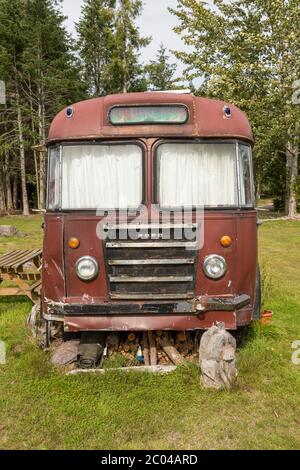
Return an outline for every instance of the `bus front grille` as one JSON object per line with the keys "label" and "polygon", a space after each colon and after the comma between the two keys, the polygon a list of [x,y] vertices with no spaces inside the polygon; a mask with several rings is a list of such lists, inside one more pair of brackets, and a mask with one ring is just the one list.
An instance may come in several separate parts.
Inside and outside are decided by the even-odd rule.
{"label": "bus front grille", "polygon": [[150,225],[140,236],[139,240],[119,240],[119,226],[114,240],[108,239],[105,243],[105,249],[108,281],[111,299],[136,300],[151,299],[155,300],[186,299],[194,297],[197,250],[196,234],[194,241],[183,239],[179,240],[174,238],[174,231],[172,226],[169,240],[163,240],[156,234],[154,240]]}

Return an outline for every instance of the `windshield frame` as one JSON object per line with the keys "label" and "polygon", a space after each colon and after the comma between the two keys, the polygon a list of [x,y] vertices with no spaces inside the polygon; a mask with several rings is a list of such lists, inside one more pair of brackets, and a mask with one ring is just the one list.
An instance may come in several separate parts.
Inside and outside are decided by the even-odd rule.
{"label": "windshield frame", "polygon": [[[106,213],[114,210],[122,212],[123,211],[139,211],[142,206],[145,205],[146,197],[146,146],[141,140],[129,140],[131,139],[119,141],[115,140],[102,140],[100,141],[96,140],[66,141],[50,144],[48,147],[48,160],[47,183],[47,187],[46,208],[47,212],[75,212],[102,211]],[[63,180],[62,170],[63,148],[69,146],[79,146],[81,145],[103,145],[101,146],[114,145],[120,146],[125,145],[136,145],[141,148],[142,154],[142,195],[140,204],[135,208],[102,208],[98,207],[84,208],[70,208],[66,209],[62,207],[62,190]],[[49,208],[50,182],[50,166],[51,162],[49,157],[50,149],[55,147],[59,149],[59,205],[55,208]]]}
{"label": "windshield frame", "polygon": [[[249,142],[237,139],[232,139],[216,138],[212,139],[194,138],[189,138],[187,139],[162,139],[155,143],[153,147],[153,195],[154,203],[158,206],[160,211],[170,211],[175,212],[182,211],[183,206],[161,207],[159,199],[159,176],[158,149],[161,145],[173,143],[176,144],[185,144],[189,143],[193,144],[197,143],[210,144],[235,144],[235,168],[238,203],[237,205],[201,206],[192,206],[190,210],[195,211],[202,209],[209,210],[239,210],[237,209],[250,210],[255,208],[254,187],[253,161],[252,146]],[[250,175],[251,197],[251,205],[245,205],[241,204],[242,199],[241,190],[241,181],[240,162],[239,145],[249,146],[250,152]]]}

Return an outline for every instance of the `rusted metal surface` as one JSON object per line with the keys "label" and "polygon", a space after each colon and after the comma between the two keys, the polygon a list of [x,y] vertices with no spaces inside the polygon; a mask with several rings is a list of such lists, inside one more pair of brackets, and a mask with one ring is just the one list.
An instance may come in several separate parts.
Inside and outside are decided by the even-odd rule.
{"label": "rusted metal surface", "polygon": [[217,296],[211,297],[207,296],[203,296],[199,298],[199,302],[196,308],[198,312],[199,311],[220,310],[226,311],[231,310],[236,310],[241,308],[249,304],[251,299],[249,295],[243,294],[239,296],[225,296],[227,297]]}
{"label": "rusted metal surface", "polygon": [[[46,216],[46,236],[50,240],[44,245],[47,253],[47,263],[43,271],[43,277],[48,280],[44,284],[44,297],[55,302],[73,304],[86,306],[91,306],[91,316],[94,306],[102,304],[104,314],[106,309],[117,316],[120,301],[128,302],[127,313],[129,306],[135,306],[131,311],[140,318],[147,310],[147,304],[155,300],[152,294],[146,295],[142,292],[131,294],[124,292],[113,294],[109,292],[107,273],[108,266],[103,249],[103,242],[96,237],[96,228],[100,218],[93,214],[78,213],[66,214],[50,214]],[[250,297],[250,303],[248,308],[239,310],[237,320],[230,321],[226,311],[222,319],[225,323],[227,328],[245,325],[251,321],[251,311],[254,300],[255,279],[257,256],[256,223],[256,211],[215,211],[205,213],[204,220],[204,230],[205,242],[201,250],[192,253],[192,258],[187,250],[186,256],[195,261],[196,276],[194,290],[167,294],[161,292],[157,293],[160,307],[151,305],[151,310],[154,314],[166,310],[170,316],[172,312],[181,313],[176,304],[185,305],[183,312],[188,312],[191,304],[183,304],[190,300],[204,296],[236,296],[244,294]],[[202,267],[204,257],[212,253],[218,253],[226,258],[228,270],[225,276],[217,281],[208,280],[203,272]],[[94,280],[88,283],[81,281],[77,276],[74,269],[77,259],[85,255],[92,255],[100,265],[100,275]],[[71,250],[67,244],[67,240],[75,235],[81,241],[80,246],[77,250]],[[225,234],[231,236],[233,243],[231,247],[225,248],[220,245],[220,238]],[[190,319],[184,316],[180,320],[180,328],[185,329],[191,327]],[[162,330],[162,325],[153,317],[153,324]],[[122,323],[120,319],[126,314],[126,307],[124,313],[119,317],[118,328],[122,329]],[[203,322],[195,321],[194,327],[202,327]],[[100,322],[105,330],[105,315]],[[107,323],[107,328],[112,328],[111,318]],[[125,269],[130,269],[136,266],[128,264]],[[147,317],[147,325],[151,324],[151,317]],[[174,259],[178,259],[178,253],[173,252]],[[45,302],[45,313],[50,309]],[[118,254],[112,261],[120,259]],[[169,300],[168,307],[163,304]],[[164,320],[163,326],[169,328]],[[207,316],[208,322],[213,317]],[[148,266],[141,265],[144,270]],[[136,257],[130,258],[134,261]],[[115,304],[115,308],[110,307]]]}
{"label": "rusted metal surface", "polygon": [[159,330],[173,330],[178,331],[200,329],[207,329],[216,322],[221,321],[225,323],[227,329],[237,329],[236,312],[207,312],[197,316],[193,315],[143,315],[127,316],[123,315],[107,316],[67,316],[64,320],[64,325],[67,330],[71,332],[100,330],[101,331],[143,331],[148,330],[152,331]]}
{"label": "rusted metal surface", "polygon": [[[115,137],[160,137],[164,136],[218,138],[238,138],[253,142],[253,137],[250,125],[244,113],[235,106],[222,101],[198,97],[191,95],[178,95],[167,93],[157,93],[136,93],[111,95],[106,97],[93,99],[74,104],[74,114],[71,120],[66,116],[66,109],[62,110],[53,121],[49,133],[48,142],[67,140],[92,139]],[[108,121],[108,113],[110,108],[115,105],[128,104],[178,104],[185,104],[189,110],[189,121],[183,125],[150,125],[111,126]],[[223,112],[224,106],[230,106],[233,115],[230,119],[226,119]]]}
{"label": "rusted metal surface", "polygon": [[[255,210],[221,210],[204,211],[203,230],[203,245],[183,239],[160,240],[160,233],[149,235],[148,230],[159,230],[166,225],[172,230],[185,224],[181,213],[172,213],[168,225],[157,207],[151,207],[155,200],[154,177],[154,148],[160,137],[191,138],[237,139],[251,143],[253,139],[249,123],[245,115],[236,106],[230,105],[232,116],[229,120],[224,117],[224,102],[191,96],[166,93],[135,93],[98,98],[75,104],[73,117],[69,120],[64,109],[53,121],[49,135],[49,143],[53,142],[100,139],[106,140],[132,138],[138,140],[145,149],[145,206],[125,220],[117,212],[117,221],[106,213],[105,220],[94,211],[48,212],[45,216],[45,224],[42,301],[45,318],[64,320],[69,331],[88,330],[149,330],[162,329],[177,330],[209,328],[215,321],[223,321],[227,329],[233,329],[251,322],[254,300],[257,259],[257,214]],[[189,108],[189,121],[183,125],[151,125],[111,126],[108,121],[109,108],[117,104],[140,104],[183,104]],[[208,280],[202,269],[204,258],[213,253],[224,256],[228,268],[224,277],[218,280]],[[76,261],[83,256],[93,256],[100,267],[98,276],[90,282],[80,280],[75,271]],[[137,228],[141,230],[136,240],[100,240],[96,234],[99,222],[104,222],[107,230],[125,230]],[[233,240],[231,247],[223,247],[219,241],[225,234]],[[73,237],[79,238],[80,244],[76,250],[69,248],[68,240]],[[199,229],[197,214],[192,212],[189,226]],[[149,222],[150,207],[153,215],[153,223]],[[138,225],[134,219],[137,214],[139,220]],[[216,296],[226,300],[215,301]]]}

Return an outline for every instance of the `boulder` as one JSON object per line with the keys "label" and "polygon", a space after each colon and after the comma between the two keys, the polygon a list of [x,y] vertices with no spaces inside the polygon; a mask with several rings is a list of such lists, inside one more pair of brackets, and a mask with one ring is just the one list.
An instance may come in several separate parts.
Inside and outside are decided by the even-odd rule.
{"label": "boulder", "polygon": [[78,340],[71,340],[62,343],[55,349],[51,357],[51,363],[55,365],[61,365],[61,366],[70,364],[76,361],[77,359],[79,345],[80,341]]}
{"label": "boulder", "polygon": [[18,231],[17,228],[11,225],[0,225],[0,237],[14,237],[18,235]]}

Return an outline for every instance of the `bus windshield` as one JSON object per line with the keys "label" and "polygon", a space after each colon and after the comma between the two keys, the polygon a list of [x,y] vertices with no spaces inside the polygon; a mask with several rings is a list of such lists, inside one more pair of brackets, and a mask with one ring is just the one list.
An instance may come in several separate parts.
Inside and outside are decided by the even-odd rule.
{"label": "bus windshield", "polygon": [[[51,164],[55,165],[56,159],[50,155],[48,208],[53,209],[56,204],[64,210],[81,209],[97,209],[101,210],[116,209],[137,209],[142,202],[143,184],[143,161],[142,148],[137,144],[121,144],[75,144],[63,146],[61,152],[61,195],[58,199],[59,191],[55,190],[56,181],[51,180],[51,174],[55,178],[56,172],[52,170]],[[53,193],[57,195],[53,200]]]}
{"label": "bus windshield", "polygon": [[[234,142],[207,142],[185,141],[169,142],[165,141],[158,144],[154,153],[154,186],[156,190],[152,203],[158,204],[161,208],[175,210],[183,207],[202,208],[219,208],[253,207],[253,186],[251,149],[250,145]],[[143,202],[144,186],[144,161],[143,148],[136,143],[79,143],[51,146],[49,150],[48,195],[47,210],[81,210],[138,209]]]}
{"label": "bus windshield", "polygon": [[176,142],[159,144],[156,153],[156,172],[157,178],[156,185],[157,189],[156,194],[157,203],[163,208],[198,207],[223,207],[252,206],[251,169],[251,151],[250,146],[233,143]]}

